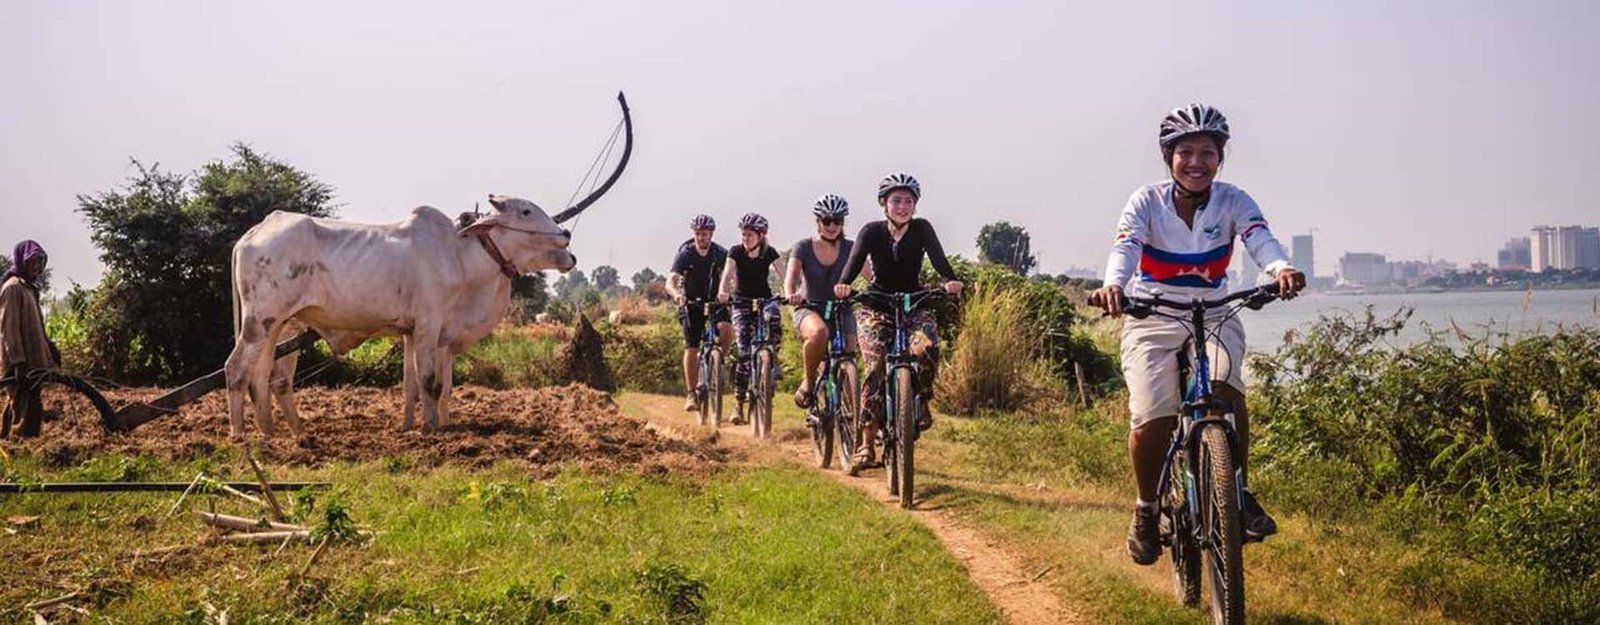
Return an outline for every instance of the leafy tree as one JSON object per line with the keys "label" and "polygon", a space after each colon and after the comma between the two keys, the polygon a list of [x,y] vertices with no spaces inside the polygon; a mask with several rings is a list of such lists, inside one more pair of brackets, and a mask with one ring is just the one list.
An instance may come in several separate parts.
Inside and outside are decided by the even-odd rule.
{"label": "leafy tree", "polygon": [[562,299],[575,301],[582,293],[590,287],[590,282],[582,271],[574,269],[558,278],[553,286],[556,296]]}
{"label": "leafy tree", "polygon": [[981,261],[1004,265],[1022,275],[1026,275],[1037,266],[1037,259],[1031,252],[1031,238],[1025,229],[1005,221],[1001,221],[983,226],[977,238],[977,244]]}
{"label": "leafy tree", "polygon": [[133,162],[138,171],[123,187],[77,198],[108,273],[91,298],[88,313],[90,347],[98,374],[142,383],[182,381],[221,368],[232,346],[232,315],[230,262],[232,246],[247,231],[276,209],[323,217],[332,216],[332,188],[284,162],[273,160],[243,143],[235,143],[227,159],[211,162],[189,177]]}
{"label": "leafy tree", "polygon": [[620,278],[618,270],[615,267],[607,265],[603,265],[596,268],[592,271],[591,278],[594,287],[602,292],[609,292],[616,287],[620,285]]}
{"label": "leafy tree", "polygon": [[521,303],[526,314],[537,314],[544,311],[550,300],[550,296],[547,286],[547,278],[543,272],[534,272],[536,273],[522,275],[512,281],[512,298]]}
{"label": "leafy tree", "polygon": [[649,285],[664,278],[648,267],[646,267],[632,275],[631,280],[632,288],[635,293],[644,293],[649,290]]}

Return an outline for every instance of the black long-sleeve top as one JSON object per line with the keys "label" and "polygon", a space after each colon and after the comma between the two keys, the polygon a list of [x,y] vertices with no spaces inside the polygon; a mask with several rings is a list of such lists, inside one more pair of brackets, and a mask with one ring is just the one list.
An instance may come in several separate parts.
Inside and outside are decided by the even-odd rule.
{"label": "black long-sleeve top", "polygon": [[892,240],[887,220],[869,222],[862,227],[856,238],[856,243],[850,254],[839,283],[850,284],[859,274],[868,256],[873,262],[874,278],[871,287],[875,290],[894,293],[905,293],[920,290],[920,274],[924,256],[928,259],[937,273],[950,282],[958,279],[946,256],[932,224],[925,219],[913,218],[898,243]]}

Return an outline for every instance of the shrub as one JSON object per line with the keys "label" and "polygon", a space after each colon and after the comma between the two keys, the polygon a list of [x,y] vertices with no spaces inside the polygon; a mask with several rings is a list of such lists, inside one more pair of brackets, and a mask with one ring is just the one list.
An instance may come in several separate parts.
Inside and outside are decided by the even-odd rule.
{"label": "shrub", "polygon": [[669,322],[659,318],[657,322],[642,326],[603,325],[601,330],[606,346],[606,361],[617,382],[627,390],[651,393],[678,394],[683,392],[682,364],[683,344],[679,328],[675,319]]}
{"label": "shrub", "polygon": [[961,330],[949,347],[950,356],[939,372],[935,401],[940,409],[956,414],[971,415],[981,409],[996,410],[1011,410],[1064,394],[1061,383],[1052,377],[1050,364],[1045,360],[1044,346],[1037,336],[1031,334],[1025,298],[1018,291],[1005,289],[996,283],[980,281],[973,288],[961,307]]}

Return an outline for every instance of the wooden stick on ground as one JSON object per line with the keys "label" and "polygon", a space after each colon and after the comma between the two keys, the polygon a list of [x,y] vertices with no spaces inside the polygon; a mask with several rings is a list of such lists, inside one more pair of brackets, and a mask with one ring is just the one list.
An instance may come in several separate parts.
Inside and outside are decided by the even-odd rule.
{"label": "wooden stick on ground", "polygon": [[247,459],[261,485],[264,497],[269,504],[273,520],[281,522],[286,519],[283,509],[279,503],[270,486],[270,481],[266,473],[256,459],[254,449],[247,449],[246,453]]}
{"label": "wooden stick on ground", "polygon": [[78,590],[65,595],[51,599],[34,602],[25,605],[24,608],[28,610],[37,611],[74,600],[82,595]]}
{"label": "wooden stick on ground", "polygon": [[316,562],[328,548],[332,541],[332,536],[324,536],[317,548],[310,556],[305,564],[296,575],[294,579],[303,579]]}
{"label": "wooden stick on ground", "polygon": [[218,489],[225,493],[229,494],[250,502],[262,508],[268,508],[267,503],[258,497],[245,493],[224,483],[217,483]]}
{"label": "wooden stick on ground", "polygon": [[163,520],[170,518],[178,509],[186,498],[205,477],[204,471],[198,473],[194,479],[183,492],[178,499],[168,511]]}
{"label": "wooden stick on ground", "polygon": [[205,523],[222,528],[239,530],[247,532],[270,531],[310,531],[307,527],[292,524],[276,522],[269,522],[262,519],[254,519],[223,514],[196,511],[195,514]]}
{"label": "wooden stick on ground", "polygon": [[254,544],[269,544],[288,539],[300,539],[309,538],[310,534],[309,530],[297,531],[276,531],[233,534],[216,537],[212,540],[219,542]]}

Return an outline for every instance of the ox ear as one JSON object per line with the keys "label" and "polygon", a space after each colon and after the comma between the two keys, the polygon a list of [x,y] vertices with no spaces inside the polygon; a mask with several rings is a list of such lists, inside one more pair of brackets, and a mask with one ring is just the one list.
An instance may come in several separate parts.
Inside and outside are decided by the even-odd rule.
{"label": "ox ear", "polygon": [[497,194],[488,194],[488,201],[494,209],[498,211],[504,209],[503,204],[507,198],[505,196]]}
{"label": "ox ear", "polygon": [[463,237],[483,233],[501,223],[500,218],[500,213],[494,212],[482,216],[464,227],[458,229],[458,235]]}

